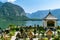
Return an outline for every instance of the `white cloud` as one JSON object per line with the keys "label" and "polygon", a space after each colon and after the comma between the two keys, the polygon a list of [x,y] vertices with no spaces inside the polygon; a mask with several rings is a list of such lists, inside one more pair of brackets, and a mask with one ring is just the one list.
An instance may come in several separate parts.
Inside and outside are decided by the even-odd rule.
{"label": "white cloud", "polygon": [[7,1],[12,3],[16,1],[17,0],[7,0]]}

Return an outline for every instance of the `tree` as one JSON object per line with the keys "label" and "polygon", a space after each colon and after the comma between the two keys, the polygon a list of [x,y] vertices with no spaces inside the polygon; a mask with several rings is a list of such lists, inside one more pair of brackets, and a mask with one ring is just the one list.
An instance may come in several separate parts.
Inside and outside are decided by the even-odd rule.
{"label": "tree", "polygon": [[23,32],[23,29],[21,27],[20,31],[22,35]]}
{"label": "tree", "polygon": [[15,25],[9,25],[10,30],[13,30],[17,27]]}
{"label": "tree", "polygon": [[36,29],[34,29],[34,38],[36,38],[36,34],[35,36],[36,32]]}
{"label": "tree", "polygon": [[34,34],[36,34],[36,29],[34,29]]}

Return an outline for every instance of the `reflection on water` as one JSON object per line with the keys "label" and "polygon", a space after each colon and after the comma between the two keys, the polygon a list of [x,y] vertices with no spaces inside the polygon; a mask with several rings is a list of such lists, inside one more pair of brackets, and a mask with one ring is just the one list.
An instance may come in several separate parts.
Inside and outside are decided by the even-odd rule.
{"label": "reflection on water", "polygon": [[34,24],[38,25],[42,25],[42,22],[40,21],[0,21],[0,27],[5,28],[9,26],[11,24],[22,26],[31,26],[29,25],[33,26]]}
{"label": "reflection on water", "polygon": [[42,21],[26,21],[26,25],[29,26],[30,25],[34,26],[34,24],[42,26]]}
{"label": "reflection on water", "polygon": [[[34,24],[38,25],[43,26],[43,22],[41,21],[0,21],[0,27],[5,28],[7,27],[11,24],[22,26],[31,26],[29,25],[34,26]],[[58,21],[57,24],[57,26],[60,25],[60,21]]]}

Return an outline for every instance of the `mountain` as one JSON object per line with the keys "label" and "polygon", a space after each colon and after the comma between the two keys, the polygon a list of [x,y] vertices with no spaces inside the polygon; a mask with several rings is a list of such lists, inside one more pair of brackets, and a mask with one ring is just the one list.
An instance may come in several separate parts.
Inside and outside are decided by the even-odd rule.
{"label": "mountain", "polygon": [[[25,15],[30,18],[39,19],[43,19],[47,14],[48,16],[49,10],[40,10],[33,13]],[[54,10],[50,10],[51,14],[55,16],[59,19],[60,19],[60,9],[56,9]]]}
{"label": "mountain", "polygon": [[[40,19],[44,17],[44,15],[45,17],[48,12],[48,10],[44,10],[42,11],[37,11],[33,13],[29,14],[26,15],[30,18],[39,19]],[[29,17],[29,15],[30,15],[30,16]]]}
{"label": "mountain", "polygon": [[51,11],[54,16],[56,16],[59,20],[60,18],[60,9],[56,9]]}
{"label": "mountain", "polygon": [[8,20],[11,20],[9,19],[14,20],[24,20],[24,18],[27,19],[29,17],[26,17],[26,14],[23,8],[17,5],[7,2],[6,3],[2,3],[4,4],[0,7],[0,17],[2,17]]}
{"label": "mountain", "polygon": [[23,8],[19,6],[8,2],[4,3],[0,2],[0,26],[1,28],[5,28],[9,26],[10,24],[19,25],[26,24],[26,22],[20,20],[30,19],[27,17],[26,18],[26,14]]}
{"label": "mountain", "polygon": [[3,4],[2,1],[1,3],[0,1],[0,8]]}

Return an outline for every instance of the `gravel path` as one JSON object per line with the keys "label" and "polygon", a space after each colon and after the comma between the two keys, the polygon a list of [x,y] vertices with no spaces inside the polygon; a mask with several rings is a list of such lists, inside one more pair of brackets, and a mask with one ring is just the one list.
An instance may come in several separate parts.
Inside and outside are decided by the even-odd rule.
{"label": "gravel path", "polygon": [[14,36],[12,36],[11,40],[15,40],[16,38],[16,36],[18,32],[17,33],[16,31]]}

